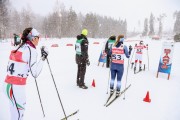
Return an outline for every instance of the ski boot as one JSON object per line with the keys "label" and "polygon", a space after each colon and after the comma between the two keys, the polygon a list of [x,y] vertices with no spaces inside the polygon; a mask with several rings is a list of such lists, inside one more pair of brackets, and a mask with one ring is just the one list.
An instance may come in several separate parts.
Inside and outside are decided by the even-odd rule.
{"label": "ski boot", "polygon": [[85,89],[89,89],[88,88],[84,83],[83,85],[79,85],[79,88]]}
{"label": "ski boot", "polygon": [[110,89],[110,94],[111,96],[114,92],[114,90],[112,89]]}
{"label": "ski boot", "polygon": [[116,91],[116,97],[119,97],[120,93],[120,91]]}

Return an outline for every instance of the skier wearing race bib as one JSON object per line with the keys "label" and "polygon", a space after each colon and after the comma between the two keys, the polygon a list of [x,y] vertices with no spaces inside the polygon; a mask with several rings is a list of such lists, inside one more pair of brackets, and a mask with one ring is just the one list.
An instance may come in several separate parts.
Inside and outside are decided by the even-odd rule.
{"label": "skier wearing race bib", "polygon": [[116,37],[117,36],[114,35],[110,36],[110,37],[106,43],[105,48],[105,52],[107,55],[106,69],[107,68],[109,68],[111,56],[108,54],[111,48],[115,42],[116,41]]}
{"label": "skier wearing race bib", "polygon": [[134,49],[136,50],[135,59],[135,65],[134,70],[136,70],[138,59],[139,61],[139,71],[143,70],[142,69],[142,61],[143,49],[148,47],[144,45],[143,42],[144,41],[140,41],[139,45],[136,45]]}
{"label": "skier wearing race bib", "polygon": [[11,120],[23,120],[24,113],[25,111],[26,101],[25,86],[30,71],[32,75],[32,76],[36,78],[40,73],[42,69],[44,61],[47,58],[48,54],[47,48],[45,46],[42,50],[41,48],[41,58],[38,63],[37,60],[37,55],[36,46],[38,45],[39,39],[39,33],[36,29],[32,28],[26,28],[23,32],[22,39],[21,37],[22,42],[19,46],[18,48],[14,48],[11,52],[9,58],[9,60],[7,68],[7,75],[5,79],[5,93],[7,96],[10,102],[10,106]]}
{"label": "skier wearing race bib", "polygon": [[87,37],[86,37],[88,33],[87,29],[83,29],[81,34],[77,36],[77,39],[75,47],[76,53],[76,62],[78,66],[77,78],[76,83],[77,81],[77,86],[78,86],[83,89],[87,89],[88,88],[85,84],[84,81],[86,70],[86,65],[90,66],[88,65],[90,65],[88,53],[88,45],[89,43]]}
{"label": "skier wearing race bib", "polygon": [[126,45],[123,45],[124,39],[124,35],[119,35],[117,39],[117,40],[114,45],[111,49],[109,54],[111,55],[111,68],[110,66],[111,74],[110,89],[110,93],[111,95],[114,91],[114,83],[116,75],[117,75],[117,81],[116,92],[116,96],[119,96],[121,87],[121,80],[123,75],[124,69],[124,59],[125,57],[129,58],[131,53],[132,48],[131,50],[130,48],[129,51]]}

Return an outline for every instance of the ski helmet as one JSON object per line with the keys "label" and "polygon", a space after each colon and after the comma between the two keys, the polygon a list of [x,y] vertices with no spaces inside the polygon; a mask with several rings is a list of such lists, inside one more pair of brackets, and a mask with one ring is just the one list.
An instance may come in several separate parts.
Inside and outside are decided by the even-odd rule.
{"label": "ski helmet", "polygon": [[88,33],[88,30],[87,29],[83,29],[81,34],[85,35],[86,37]]}

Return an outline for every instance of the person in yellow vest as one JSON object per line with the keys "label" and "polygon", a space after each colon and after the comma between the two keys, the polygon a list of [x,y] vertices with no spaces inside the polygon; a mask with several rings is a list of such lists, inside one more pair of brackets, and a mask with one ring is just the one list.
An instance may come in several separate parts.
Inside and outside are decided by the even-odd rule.
{"label": "person in yellow vest", "polygon": [[37,63],[37,57],[38,55],[36,49],[37,44],[38,46],[39,38],[39,33],[36,29],[32,28],[26,28],[23,32],[23,34],[21,38],[22,42],[17,49],[17,47],[16,47],[11,51],[7,68],[7,75],[5,79],[5,93],[7,96],[10,102],[10,106],[11,120],[23,120],[24,112],[25,112],[26,100],[26,96],[25,92],[26,82],[29,75],[29,72],[31,72],[32,76],[36,78],[40,73],[42,69],[43,65],[44,62],[48,55],[48,51],[46,47],[43,47],[43,49],[41,49],[41,58]]}
{"label": "person in yellow vest", "polygon": [[78,86],[83,89],[87,89],[88,88],[85,84],[84,82],[86,70],[86,65],[88,65],[89,67],[90,64],[88,52],[88,45],[89,43],[87,37],[88,33],[87,29],[83,29],[81,34],[79,35],[77,35],[76,46],[75,44],[76,56],[76,62],[78,66],[77,77],[77,81],[76,79],[77,85]]}

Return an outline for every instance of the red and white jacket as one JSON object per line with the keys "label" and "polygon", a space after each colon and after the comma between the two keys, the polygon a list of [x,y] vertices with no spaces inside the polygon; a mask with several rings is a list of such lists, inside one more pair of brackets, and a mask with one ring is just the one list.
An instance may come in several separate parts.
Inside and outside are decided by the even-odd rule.
{"label": "red and white jacket", "polygon": [[134,47],[136,48],[133,49],[136,49],[136,54],[143,54],[143,49],[148,47],[144,45],[140,45],[140,44]]}
{"label": "red and white jacket", "polygon": [[18,85],[25,85],[26,83],[27,78],[29,74],[30,71],[32,75],[32,76],[36,78],[40,73],[42,69],[44,61],[41,58],[37,64],[37,56],[38,56],[37,52],[35,48],[28,44],[26,44],[24,45],[18,49],[19,50],[15,53],[13,52],[17,49],[12,50],[9,57],[9,60],[7,68],[7,75],[5,81],[6,83]]}

